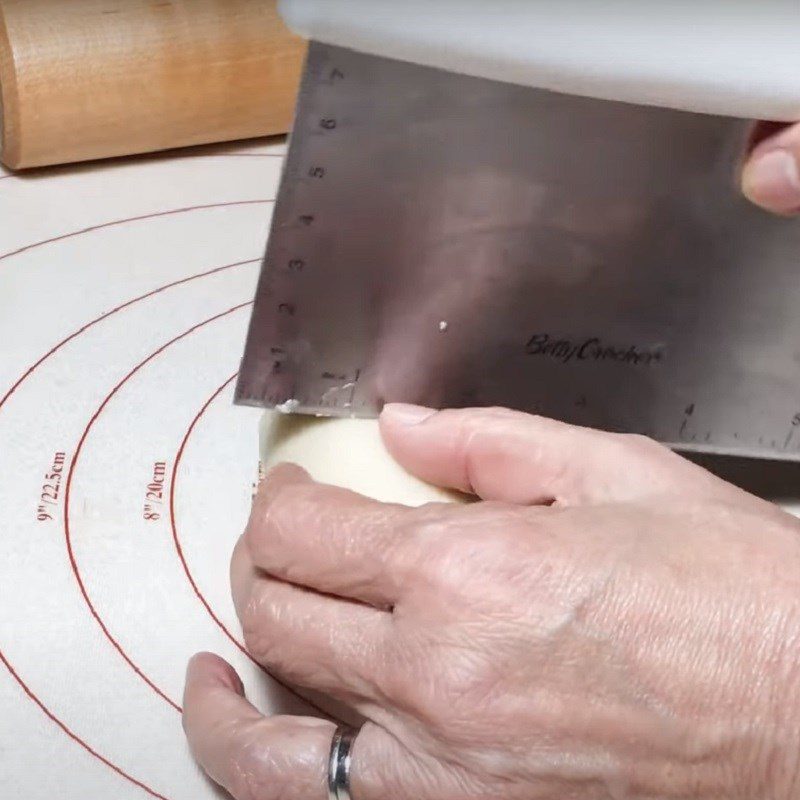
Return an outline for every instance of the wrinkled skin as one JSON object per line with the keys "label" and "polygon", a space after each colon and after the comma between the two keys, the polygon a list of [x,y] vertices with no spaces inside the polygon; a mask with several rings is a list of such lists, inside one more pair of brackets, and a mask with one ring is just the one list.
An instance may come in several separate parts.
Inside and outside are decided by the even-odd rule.
{"label": "wrinkled skin", "polygon": [[[388,406],[380,420],[387,448],[409,471],[432,483],[476,494],[480,501],[470,505],[434,504],[415,509],[378,503],[344,490],[314,483],[298,466],[280,466],[265,479],[232,562],[233,593],[248,648],[265,667],[299,686],[323,691],[355,707],[368,720],[355,742],[352,773],[353,800],[472,800],[564,798],[791,798],[800,792],[797,770],[800,753],[800,524],[774,506],[748,495],[648,440],[592,431],[501,409],[431,412],[416,407]],[[231,668],[215,656],[201,654],[188,667],[184,722],[192,750],[210,775],[240,800],[325,800],[326,761],[334,726],[328,721],[284,717],[264,718],[248,703]]]}

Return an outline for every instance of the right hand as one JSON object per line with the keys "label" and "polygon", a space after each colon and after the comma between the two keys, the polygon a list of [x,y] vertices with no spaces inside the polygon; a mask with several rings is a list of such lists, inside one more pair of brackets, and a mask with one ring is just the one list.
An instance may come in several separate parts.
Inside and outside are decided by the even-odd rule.
{"label": "right hand", "polygon": [[[800,525],[796,519],[724,482],[651,441],[583,429],[519,413],[488,409],[439,412],[390,405],[383,413],[382,430],[389,450],[406,469],[433,484],[474,493],[483,500],[470,505],[432,504],[418,508],[378,503],[348,491],[316,483],[299,467],[279,466],[264,482],[232,564],[233,595],[249,649],[258,661],[290,683],[331,694],[368,717],[353,750],[353,800],[532,800],[536,798],[729,798],[783,800],[798,796],[800,752]],[[184,710],[188,741],[207,772],[241,800],[324,800],[325,765],[334,725],[298,716],[265,718],[248,703],[232,670],[213,656],[194,659],[188,673]]]}

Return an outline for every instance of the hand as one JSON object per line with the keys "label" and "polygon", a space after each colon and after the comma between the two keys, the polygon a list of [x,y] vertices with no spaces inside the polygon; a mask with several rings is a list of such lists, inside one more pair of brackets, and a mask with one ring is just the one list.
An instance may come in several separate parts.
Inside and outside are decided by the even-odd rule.
{"label": "hand", "polygon": [[743,192],[751,201],[769,211],[784,215],[800,214],[800,124],[786,126],[769,123],[760,123],[754,131],[753,148],[744,166],[741,179]]}
{"label": "hand", "polygon": [[[380,420],[387,447],[406,468],[430,482],[474,493],[484,500],[470,505],[433,504],[416,509],[384,504],[314,482],[299,467],[279,466],[265,481],[232,561],[233,593],[248,647],[260,662],[289,682],[324,692],[351,705],[367,719],[353,750],[353,800],[531,800],[535,798],[790,798],[799,792],[800,539],[797,520],[645,439],[602,433],[503,410],[432,411],[391,405]],[[325,800],[325,765],[334,726],[326,721],[286,717],[264,718],[245,699],[238,679],[224,662],[207,654],[195,658],[188,669],[184,722],[192,749],[209,774],[240,800]]]}

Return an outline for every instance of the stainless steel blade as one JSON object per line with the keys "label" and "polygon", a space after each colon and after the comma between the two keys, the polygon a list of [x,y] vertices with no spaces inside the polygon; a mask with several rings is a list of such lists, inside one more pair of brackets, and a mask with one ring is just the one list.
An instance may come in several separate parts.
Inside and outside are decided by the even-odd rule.
{"label": "stainless steel blade", "polygon": [[744,121],[567,96],[469,77],[312,43],[236,394],[236,402],[327,415],[375,415],[385,401],[408,401],[434,406],[505,405],[605,429],[638,432],[691,449],[800,460],[800,223],[762,214],[739,197],[734,175],[750,128]]}

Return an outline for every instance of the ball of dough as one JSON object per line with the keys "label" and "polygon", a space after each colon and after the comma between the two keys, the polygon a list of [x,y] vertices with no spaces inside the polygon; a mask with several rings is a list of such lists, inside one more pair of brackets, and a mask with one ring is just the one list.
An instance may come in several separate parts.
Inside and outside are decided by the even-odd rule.
{"label": "ball of dough", "polygon": [[305,468],[315,480],[349,489],[383,502],[401,503],[412,507],[435,501],[466,502],[465,496],[429,485],[408,473],[394,461],[382,443],[377,419],[320,418],[268,411],[262,419],[260,443],[262,464],[266,470],[281,462],[292,462]]}

